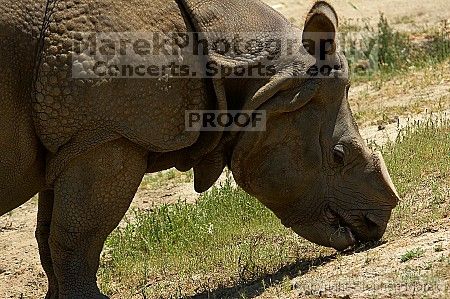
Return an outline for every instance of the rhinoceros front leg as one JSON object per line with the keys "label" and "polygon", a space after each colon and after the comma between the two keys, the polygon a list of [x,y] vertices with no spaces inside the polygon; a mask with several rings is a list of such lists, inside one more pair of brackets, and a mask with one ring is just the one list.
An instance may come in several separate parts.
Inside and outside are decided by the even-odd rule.
{"label": "rhinoceros front leg", "polygon": [[101,294],[97,285],[96,275],[99,265],[99,258],[104,242],[113,229],[117,226],[127,210],[145,173],[147,164],[147,154],[145,150],[125,140],[121,139],[104,144],[99,147],[76,158],[55,182],[54,191],[55,195],[49,241],[54,272],[58,283],[59,299],[87,299],[108,298]]}
{"label": "rhinoceros front leg", "polygon": [[58,285],[56,277],[54,272],[49,243],[50,229],[53,207],[54,195],[53,190],[48,190],[39,193],[38,214],[37,220],[36,237],[39,249],[40,258],[42,266],[47,276],[48,280],[48,291],[45,299],[58,299]]}

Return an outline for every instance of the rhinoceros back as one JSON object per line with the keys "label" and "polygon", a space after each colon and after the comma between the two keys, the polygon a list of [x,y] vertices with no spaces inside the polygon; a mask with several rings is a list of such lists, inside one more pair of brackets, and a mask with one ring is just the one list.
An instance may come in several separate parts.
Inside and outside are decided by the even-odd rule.
{"label": "rhinoceros back", "polygon": [[50,151],[55,153],[72,142],[93,146],[97,142],[105,141],[115,136],[122,136],[152,151],[159,152],[175,151],[192,145],[198,138],[200,132],[186,132],[185,127],[185,110],[206,109],[209,95],[204,81],[200,79],[169,78],[165,80],[153,78],[108,78],[98,79],[74,78],[73,68],[74,52],[74,46],[82,33],[102,33],[121,32],[152,33],[189,32],[176,1],[160,0],[133,0],[121,1],[99,0],[79,0],[77,1],[56,1],[47,12],[47,25],[44,34],[44,45],[40,60],[33,109],[37,131],[43,143]]}

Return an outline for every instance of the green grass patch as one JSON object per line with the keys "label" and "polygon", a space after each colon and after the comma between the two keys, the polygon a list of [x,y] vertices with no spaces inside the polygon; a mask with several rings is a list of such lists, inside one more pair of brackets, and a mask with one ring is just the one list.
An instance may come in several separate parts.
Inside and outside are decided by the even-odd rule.
{"label": "green grass patch", "polygon": [[403,263],[413,259],[416,259],[422,257],[424,253],[424,250],[420,248],[415,248],[415,249],[408,251],[400,257],[400,261]]}
{"label": "green grass patch", "polygon": [[133,222],[128,224],[125,228],[116,230],[106,243],[106,250],[102,260],[102,265],[100,273],[103,290],[109,294],[120,293],[124,296],[139,294],[152,298],[186,296],[215,289],[221,286],[231,286],[252,280],[262,275],[273,273],[285,266],[303,259],[319,257],[323,250],[303,240],[281,225],[279,220],[256,200],[234,186],[229,179],[221,188],[214,188],[200,197],[196,204],[189,204],[182,202],[172,205],[161,206],[150,212],[136,212]]}
{"label": "green grass patch", "polygon": [[378,23],[375,28],[368,23],[363,24],[362,26],[347,24],[342,28],[342,42],[348,60],[352,75],[352,80],[356,82],[377,81],[385,81],[398,74],[402,74],[418,68],[422,68],[442,62],[450,57],[450,33],[447,22],[442,22],[441,25],[431,29],[427,28],[417,32],[399,32],[392,27],[385,16],[381,15]]}
{"label": "green grass patch", "polygon": [[395,144],[388,145],[383,149],[385,159],[394,182],[402,199],[399,205],[393,212],[386,238],[394,239],[402,236],[405,231],[424,228],[437,220],[447,217],[450,212],[450,121],[442,119],[435,119],[422,122],[415,122],[401,132]]}

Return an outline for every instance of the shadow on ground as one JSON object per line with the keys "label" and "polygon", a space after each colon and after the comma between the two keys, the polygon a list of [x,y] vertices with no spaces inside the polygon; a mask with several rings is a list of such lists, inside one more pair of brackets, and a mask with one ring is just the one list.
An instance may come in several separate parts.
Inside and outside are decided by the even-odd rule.
{"label": "shadow on ground", "polygon": [[254,280],[247,282],[243,282],[231,287],[220,287],[214,290],[207,291],[185,298],[188,299],[200,299],[233,298],[253,298],[259,296],[268,288],[280,284],[285,278],[292,279],[300,275],[303,275],[307,273],[313,268],[322,266],[334,260],[338,255],[349,255],[366,251],[379,246],[385,243],[385,241],[376,241],[362,244],[344,252],[308,260],[301,259],[296,262],[289,264],[281,268],[276,272],[272,274],[262,276]]}
{"label": "shadow on ground", "polygon": [[227,298],[253,298],[259,296],[268,288],[276,285],[286,278],[292,279],[301,274],[309,272],[311,268],[323,265],[330,262],[336,258],[336,254],[309,260],[300,260],[285,266],[281,268],[276,272],[272,274],[262,276],[254,280],[248,282],[244,282],[231,287],[220,287],[214,290],[206,291],[202,293],[194,295],[195,296],[185,297],[188,299],[204,299]]}

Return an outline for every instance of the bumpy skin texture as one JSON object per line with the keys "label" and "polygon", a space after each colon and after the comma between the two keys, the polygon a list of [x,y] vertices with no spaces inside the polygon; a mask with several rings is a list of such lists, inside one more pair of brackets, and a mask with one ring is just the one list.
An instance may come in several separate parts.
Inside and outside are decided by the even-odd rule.
{"label": "bumpy skin texture", "polygon": [[96,273],[98,268],[100,254],[105,240],[112,230],[117,226],[127,210],[146,170],[147,154],[144,149],[124,139],[120,139],[105,144],[87,153],[77,157],[55,182],[54,190],[55,194],[49,241],[54,272],[57,278],[59,289],[59,298],[103,298],[96,284]]}
{"label": "bumpy skin texture", "polygon": [[[196,190],[207,190],[228,163],[238,184],[270,208],[286,226],[291,227],[300,235],[321,245],[342,249],[355,244],[356,240],[372,240],[381,238],[398,197],[381,157],[369,151],[358,132],[348,104],[348,69],[343,56],[333,51],[327,52],[324,63],[336,66],[328,78],[292,78],[291,72],[304,73],[318,61],[318,55],[310,52],[300,43],[297,56],[273,60],[278,73],[271,78],[251,79],[174,79],[162,80],[114,79],[77,79],[72,76],[72,46],[79,38],[78,32],[261,32],[261,46],[268,37],[263,31],[275,31],[279,35],[301,36],[302,32],[269,7],[256,0],[158,0],[136,1],[76,0],[62,1],[0,0],[0,112],[0,216],[18,206],[39,192],[39,208],[36,234],[42,264],[49,281],[48,299],[106,298],[97,288],[96,277],[101,249],[108,234],[116,227],[128,208],[145,172],[157,171],[175,166],[183,171],[194,167]],[[267,130],[263,132],[200,133],[186,131],[184,126],[185,110],[214,109],[265,109],[268,113]],[[305,32],[329,32],[332,39],[337,28],[337,15],[328,4],[320,1],[313,7],[305,25]],[[209,59],[225,66],[264,60],[265,48],[257,47],[239,56],[227,56],[215,51],[209,52]]]}
{"label": "bumpy skin texture", "polygon": [[[56,1],[52,0],[48,13],[48,25],[44,33],[44,47],[41,55],[36,86],[36,93],[33,103],[34,117],[38,133],[45,147],[56,155],[52,158],[60,164],[55,172],[62,170],[61,159],[66,163],[79,153],[97,145],[96,138],[100,143],[122,136],[152,152],[172,152],[188,147],[197,141],[199,132],[187,132],[184,127],[185,118],[184,114],[185,110],[199,110],[208,108],[208,100],[215,100],[208,96],[204,80],[171,78],[167,80],[115,79],[93,80],[72,78],[73,48],[79,38],[80,32],[148,32],[152,33],[187,32],[188,30],[177,5],[174,1],[110,1],[102,0]],[[52,179],[57,174],[49,173]]]}
{"label": "bumpy skin texture", "polygon": [[0,0],[0,102],[1,108],[0,129],[0,215],[1,215],[21,205],[36,193],[44,188],[45,182],[43,177],[44,169],[43,151],[37,138],[31,116],[31,84],[33,77],[34,58],[39,34],[40,23],[45,9],[44,1],[16,1]]}

